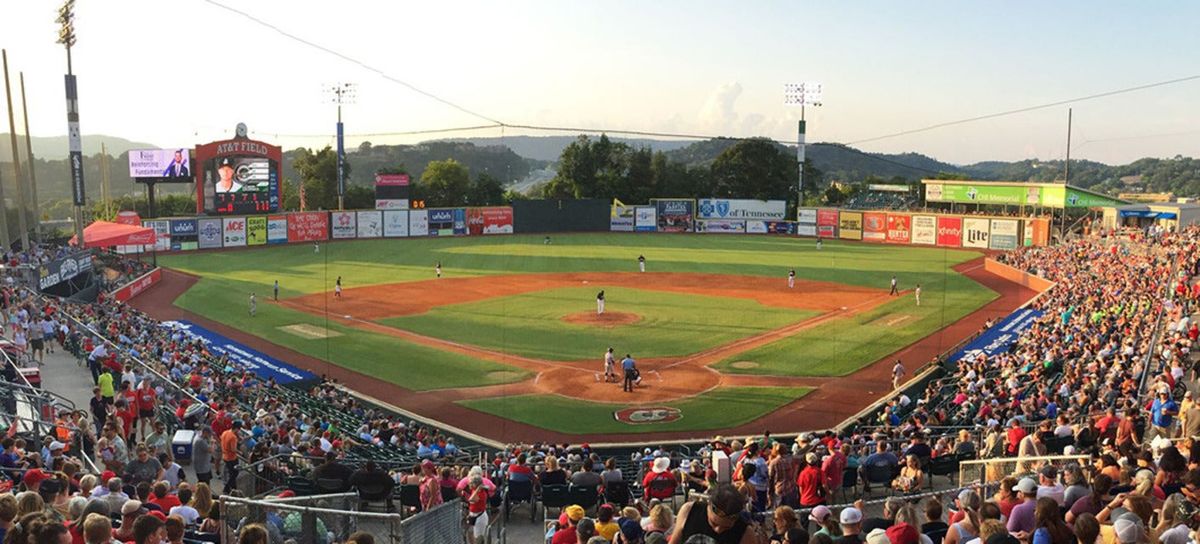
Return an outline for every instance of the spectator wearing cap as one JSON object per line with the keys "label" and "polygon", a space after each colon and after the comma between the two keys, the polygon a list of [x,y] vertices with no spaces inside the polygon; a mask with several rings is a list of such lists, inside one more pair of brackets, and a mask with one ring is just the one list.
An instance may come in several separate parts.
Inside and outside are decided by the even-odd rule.
{"label": "spectator wearing cap", "polygon": [[[1112,528],[1112,532],[1115,536],[1115,541],[1120,544],[1147,544],[1149,541],[1145,527],[1140,518],[1136,515],[1128,513],[1117,518],[1113,523]],[[1104,527],[1102,527],[1101,536],[1104,536]]]}
{"label": "spectator wearing cap", "polygon": [[1006,526],[1009,533],[1020,539],[1027,539],[1035,528],[1035,517],[1037,493],[1037,484],[1032,478],[1022,478],[1014,489],[1019,495],[1022,502],[1013,507]]}
{"label": "spectator wearing cap", "polygon": [[832,540],[842,533],[841,532],[837,518],[833,515],[831,510],[825,505],[820,505],[811,510],[806,519],[806,523],[802,523],[801,526],[806,526],[811,530],[814,523],[816,526],[816,531],[812,535],[822,534],[827,536]]}
{"label": "spectator wearing cap", "polygon": [[1165,388],[1160,389],[1156,398],[1150,407],[1151,425],[1143,439],[1143,443],[1151,443],[1156,436],[1170,437],[1174,418],[1179,412],[1179,407],[1171,397],[1170,392]]}
{"label": "spectator wearing cap", "polygon": [[52,475],[38,468],[34,468],[25,472],[22,478],[22,481],[28,491],[39,492],[44,482],[53,478]]}
{"label": "spectator wearing cap", "polygon": [[584,518],[585,513],[583,508],[578,505],[570,505],[563,510],[563,515],[560,519],[560,523],[553,535],[551,540],[551,544],[578,544],[578,537],[577,526]]}
{"label": "spectator wearing cap", "polygon": [[1039,483],[1037,491],[1037,498],[1040,499],[1044,497],[1052,499],[1057,504],[1061,507],[1065,504],[1065,488],[1058,481],[1058,471],[1053,465],[1045,465],[1039,472]]}
{"label": "spectator wearing cap", "polygon": [[682,544],[695,535],[704,535],[723,543],[754,544],[758,542],[757,536],[741,515],[746,506],[746,500],[736,489],[727,484],[718,484],[710,492],[709,499],[689,502],[683,505],[678,512],[670,540],[671,544]]}
{"label": "spectator wearing cap", "polygon": [[597,535],[596,525],[593,519],[585,517],[586,518],[581,519],[576,526],[576,542],[580,544],[588,544],[591,538]]}
{"label": "spectator wearing cap", "polygon": [[134,532],[133,528],[136,520],[141,516],[148,512],[142,506],[141,502],[137,500],[129,500],[124,503],[120,510],[121,516],[121,522],[119,528],[113,534],[114,538],[123,542],[127,542],[134,539]]}
{"label": "spectator wearing cap", "polygon": [[825,488],[826,478],[821,469],[820,456],[815,452],[811,451],[804,455],[804,466],[800,471],[796,482],[800,508],[811,508],[825,503],[829,491]]}
{"label": "spectator wearing cap", "polygon": [[441,493],[441,487],[438,479],[435,464],[431,461],[427,459],[421,462],[421,481],[419,489],[420,500],[423,511],[427,511],[438,505],[442,504],[443,500]]}
{"label": "spectator wearing cap", "polygon": [[969,489],[963,489],[957,496],[956,501],[962,514],[962,520],[951,522],[943,540],[944,544],[963,544],[978,539],[981,529],[981,518],[980,511],[983,504],[982,498],[976,491]]}
{"label": "spectator wearing cap", "polygon": [[848,463],[848,455],[850,451],[850,446],[847,442],[839,445],[835,444],[829,447],[830,454],[826,456],[822,462],[822,471],[826,480],[826,489],[831,493],[836,490],[841,488]]}
{"label": "spectator wearing cap", "polygon": [[840,512],[839,517],[839,523],[842,535],[834,540],[835,544],[861,544],[866,540],[862,532],[862,513],[858,508],[852,507],[847,507]]}
{"label": "spectator wearing cap", "polygon": [[653,460],[651,470],[646,473],[641,483],[644,491],[643,499],[648,503],[652,500],[668,500],[673,497],[678,486],[678,480],[674,473],[670,470],[671,462],[668,457],[659,457]]}

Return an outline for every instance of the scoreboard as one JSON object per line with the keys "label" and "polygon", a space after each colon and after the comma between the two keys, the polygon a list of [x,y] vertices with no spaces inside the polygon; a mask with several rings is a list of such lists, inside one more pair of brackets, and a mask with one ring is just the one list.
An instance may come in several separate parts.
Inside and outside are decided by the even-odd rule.
{"label": "scoreboard", "polygon": [[282,151],[280,147],[252,140],[240,135],[232,140],[220,141],[198,146],[195,155],[197,190],[197,212],[212,215],[245,215],[277,212],[281,208],[280,167],[282,160]]}

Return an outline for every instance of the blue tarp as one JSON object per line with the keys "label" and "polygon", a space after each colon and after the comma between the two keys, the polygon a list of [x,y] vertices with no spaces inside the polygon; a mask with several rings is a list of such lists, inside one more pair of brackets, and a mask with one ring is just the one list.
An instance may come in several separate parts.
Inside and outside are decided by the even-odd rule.
{"label": "blue tarp", "polygon": [[994,325],[950,357],[950,362],[956,362],[962,359],[972,360],[980,354],[993,355],[1006,352],[1015,344],[1020,334],[1032,326],[1035,321],[1044,314],[1040,310],[1025,308],[1016,311]]}
{"label": "blue tarp", "polygon": [[186,320],[165,322],[163,324],[203,340],[209,349],[217,355],[228,354],[229,359],[265,379],[275,378],[276,383],[283,385],[299,381],[314,380],[318,377],[311,373],[297,368],[198,325]]}

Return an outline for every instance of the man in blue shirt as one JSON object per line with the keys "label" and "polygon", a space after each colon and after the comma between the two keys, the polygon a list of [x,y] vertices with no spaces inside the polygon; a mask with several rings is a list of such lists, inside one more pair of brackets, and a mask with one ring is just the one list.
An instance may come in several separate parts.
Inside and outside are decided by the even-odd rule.
{"label": "man in blue shirt", "polygon": [[621,363],[624,375],[623,386],[623,392],[633,392],[634,388],[634,384],[637,378],[638,371],[636,368],[635,362],[632,358],[630,354],[626,354]]}
{"label": "man in blue shirt", "polygon": [[1151,407],[1151,428],[1144,440],[1147,443],[1158,435],[1170,437],[1170,429],[1173,423],[1174,416],[1178,414],[1178,406],[1170,397],[1168,390],[1162,388]]}

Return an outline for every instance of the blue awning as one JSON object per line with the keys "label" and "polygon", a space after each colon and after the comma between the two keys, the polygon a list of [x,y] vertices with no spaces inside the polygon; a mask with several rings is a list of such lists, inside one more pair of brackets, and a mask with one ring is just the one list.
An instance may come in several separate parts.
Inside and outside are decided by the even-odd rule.
{"label": "blue awning", "polygon": [[1177,219],[1177,214],[1173,212],[1160,212],[1145,210],[1119,210],[1120,217],[1134,217],[1156,219]]}

